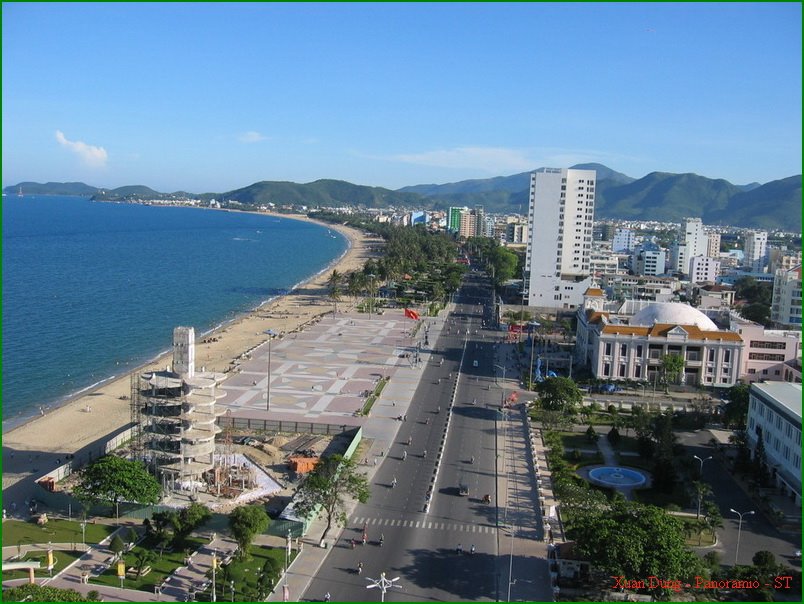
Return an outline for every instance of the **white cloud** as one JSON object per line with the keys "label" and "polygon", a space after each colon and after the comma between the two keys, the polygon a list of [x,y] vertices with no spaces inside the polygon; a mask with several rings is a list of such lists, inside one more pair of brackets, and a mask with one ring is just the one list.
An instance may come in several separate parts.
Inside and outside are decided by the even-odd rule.
{"label": "white cloud", "polygon": [[494,174],[512,171],[526,171],[535,167],[533,161],[524,150],[495,147],[458,147],[450,149],[443,149],[411,154],[400,154],[389,157],[391,160],[420,165],[447,168],[481,170]]}
{"label": "white cloud", "polygon": [[248,131],[241,134],[237,139],[242,143],[254,143],[266,140],[267,137],[258,132],[254,131]]}
{"label": "white cloud", "polygon": [[108,157],[106,150],[102,147],[89,145],[81,141],[69,141],[59,129],[55,134],[56,140],[62,145],[78,155],[86,165],[95,168],[100,168],[105,167]]}

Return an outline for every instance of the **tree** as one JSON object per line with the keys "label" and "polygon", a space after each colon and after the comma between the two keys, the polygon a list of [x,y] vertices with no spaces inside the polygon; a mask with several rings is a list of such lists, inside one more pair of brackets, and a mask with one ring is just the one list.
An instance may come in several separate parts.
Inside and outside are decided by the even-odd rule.
{"label": "tree", "polygon": [[619,431],[616,427],[612,427],[608,433],[607,438],[611,445],[616,448],[619,445],[621,438]]}
{"label": "tree", "polygon": [[132,461],[112,455],[107,455],[99,459],[82,470],[79,477],[79,481],[74,490],[74,495],[83,502],[107,502],[113,504],[117,510],[121,501],[143,504],[156,504],[161,496],[161,486],[154,476],[149,473],[144,465],[138,461]]}
{"label": "tree", "polygon": [[[583,559],[595,560],[596,569],[613,576],[637,577],[666,576],[684,580],[691,579],[701,571],[702,563],[685,545],[684,530],[680,521],[660,508],[616,499],[608,509],[593,508],[586,510],[581,509],[575,515],[572,523],[576,549]],[[656,595],[670,593],[664,587],[658,587],[653,591]]]}
{"label": "tree", "polygon": [[725,405],[724,414],[724,423],[729,427],[739,430],[744,430],[746,426],[749,402],[749,397],[750,385],[746,384],[738,384],[729,389],[728,397],[730,402]]}
{"label": "tree", "polygon": [[592,425],[589,425],[586,431],[586,437],[588,442],[594,443],[598,440],[599,436],[594,429]]}
{"label": "tree", "polygon": [[768,305],[760,303],[751,303],[740,308],[740,314],[746,319],[762,325],[768,327],[771,323],[770,317],[771,313],[771,307]]}
{"label": "tree", "polygon": [[583,397],[582,393],[573,380],[569,378],[561,377],[553,377],[546,379],[538,384],[536,389],[541,398],[540,404],[542,409],[556,411],[560,411],[568,415],[574,415],[577,407],[582,403]]}
{"label": "tree", "polygon": [[210,518],[212,513],[206,506],[195,502],[182,509],[177,513],[173,513],[169,518],[174,530],[173,543],[176,548],[182,548],[187,538],[191,532]]}
{"label": "tree", "polygon": [[700,519],[701,508],[702,506],[703,498],[713,493],[711,486],[707,483],[700,481],[692,481],[692,487],[694,492],[697,498],[697,508],[696,519]]}
{"label": "tree", "polygon": [[752,559],[752,563],[764,574],[774,574],[778,566],[777,564],[775,556],[772,552],[765,550],[761,550],[756,552]]}
{"label": "tree", "polygon": [[110,543],[109,548],[112,552],[119,556],[125,549],[125,544],[119,535],[114,535]]}
{"label": "tree", "polygon": [[243,559],[249,558],[249,549],[252,542],[256,535],[262,533],[269,525],[269,518],[262,506],[256,505],[248,505],[236,508],[229,514],[229,527],[239,547],[238,556]]}
{"label": "tree", "polygon": [[66,589],[47,586],[36,584],[26,584],[15,587],[11,587],[3,590],[3,602],[22,602],[26,601],[39,602],[77,602],[100,601],[99,593],[95,590],[93,590],[84,595],[73,589]]}
{"label": "tree", "polygon": [[135,568],[136,570],[136,577],[139,578],[143,570],[146,566],[155,562],[156,560],[156,555],[152,550],[140,547],[135,550],[134,555],[136,562]]}
{"label": "tree", "polygon": [[680,375],[684,368],[684,360],[682,356],[677,354],[669,354],[663,356],[661,360],[661,366],[665,388],[665,392],[667,392],[669,383],[678,381]]}
{"label": "tree", "polygon": [[343,280],[343,275],[334,269],[331,274],[327,282],[327,285],[329,289],[329,295],[335,305],[335,311],[337,314],[337,304],[340,299]]}
{"label": "tree", "polygon": [[355,462],[340,455],[333,455],[325,458],[321,458],[302,484],[297,492],[294,502],[295,510],[303,517],[307,517],[322,509],[326,515],[327,524],[321,538],[323,540],[334,523],[344,524],[347,518],[346,513],[347,498],[353,498],[365,504],[370,496],[369,484],[365,475],[358,473]]}

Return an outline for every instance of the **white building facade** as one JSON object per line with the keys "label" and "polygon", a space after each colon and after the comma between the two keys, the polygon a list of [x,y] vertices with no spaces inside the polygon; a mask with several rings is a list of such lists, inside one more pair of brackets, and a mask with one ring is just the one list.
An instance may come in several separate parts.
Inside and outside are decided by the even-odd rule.
{"label": "white building facade", "polygon": [[767,463],[774,484],[788,494],[797,506],[801,504],[801,474],[802,384],[782,383],[758,383],[752,385],[749,394],[749,406],[747,426],[747,441],[753,457],[756,453],[757,445],[761,434]]}
{"label": "white building facade", "polygon": [[780,269],[775,272],[771,312],[771,319],[778,327],[802,328],[802,290],[801,265],[789,270]]}
{"label": "white building facade", "polygon": [[591,271],[590,262],[594,213],[596,172],[591,170],[543,168],[531,174],[528,220],[529,228],[526,256],[526,270],[528,274],[527,305],[558,310],[573,310],[582,304],[583,294],[591,283]]}
{"label": "white building facade", "polygon": [[695,256],[690,259],[688,275],[690,281],[694,283],[711,282],[715,282],[720,273],[720,261],[706,256]]}
{"label": "white building facade", "polygon": [[767,266],[768,262],[767,247],[767,232],[763,231],[751,231],[745,234],[744,251],[744,266],[748,267],[755,272],[763,272]]}
{"label": "white building facade", "polygon": [[612,251],[616,253],[619,252],[629,252],[633,250],[636,243],[636,235],[631,229],[623,228],[617,228],[612,241]]}

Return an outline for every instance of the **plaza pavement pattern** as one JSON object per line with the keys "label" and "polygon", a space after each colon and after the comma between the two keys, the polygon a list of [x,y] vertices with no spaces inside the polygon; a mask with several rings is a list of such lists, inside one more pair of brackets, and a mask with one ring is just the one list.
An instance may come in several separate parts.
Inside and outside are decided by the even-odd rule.
{"label": "plaza pavement pattern", "polygon": [[[400,309],[389,317],[358,314],[329,315],[306,331],[289,334],[272,342],[270,353],[270,377],[268,370],[269,347],[267,342],[252,351],[236,370],[220,387],[224,395],[217,403],[227,409],[227,417],[258,419],[287,420],[354,425],[361,425],[365,421],[355,415],[364,405],[366,392],[372,392],[382,377],[394,378],[400,368],[411,366],[415,353],[412,332],[417,322],[404,318]],[[266,394],[270,380],[270,409],[266,409]]]}

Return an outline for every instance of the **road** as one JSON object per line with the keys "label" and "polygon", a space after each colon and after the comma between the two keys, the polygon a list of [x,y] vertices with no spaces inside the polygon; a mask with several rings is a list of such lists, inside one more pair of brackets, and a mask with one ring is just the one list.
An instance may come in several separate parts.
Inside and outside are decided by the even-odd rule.
{"label": "road", "polygon": [[[456,306],[437,342],[432,343],[436,352],[422,370],[422,378],[409,412],[374,479],[369,503],[357,506],[340,541],[336,543],[307,591],[312,600],[329,591],[333,601],[377,601],[381,594],[365,588],[384,571],[388,579],[399,577],[398,588],[390,588],[384,598],[389,601],[490,601],[505,597],[507,582],[502,586],[499,579],[503,564],[498,555],[496,472],[499,441],[495,430],[502,390],[494,384],[494,332],[483,328],[484,317],[490,319],[491,289],[478,275],[469,275],[457,297]],[[448,423],[449,427],[437,478],[433,483],[437,455]],[[459,483],[468,486],[468,495],[459,495]],[[482,503],[484,494],[491,495],[491,504]],[[432,487],[429,509],[425,504]],[[354,549],[349,542],[352,538],[358,542]],[[364,523],[367,540],[362,544]],[[360,575],[356,569],[361,561],[363,566]],[[460,543],[463,553],[456,551]]]}

